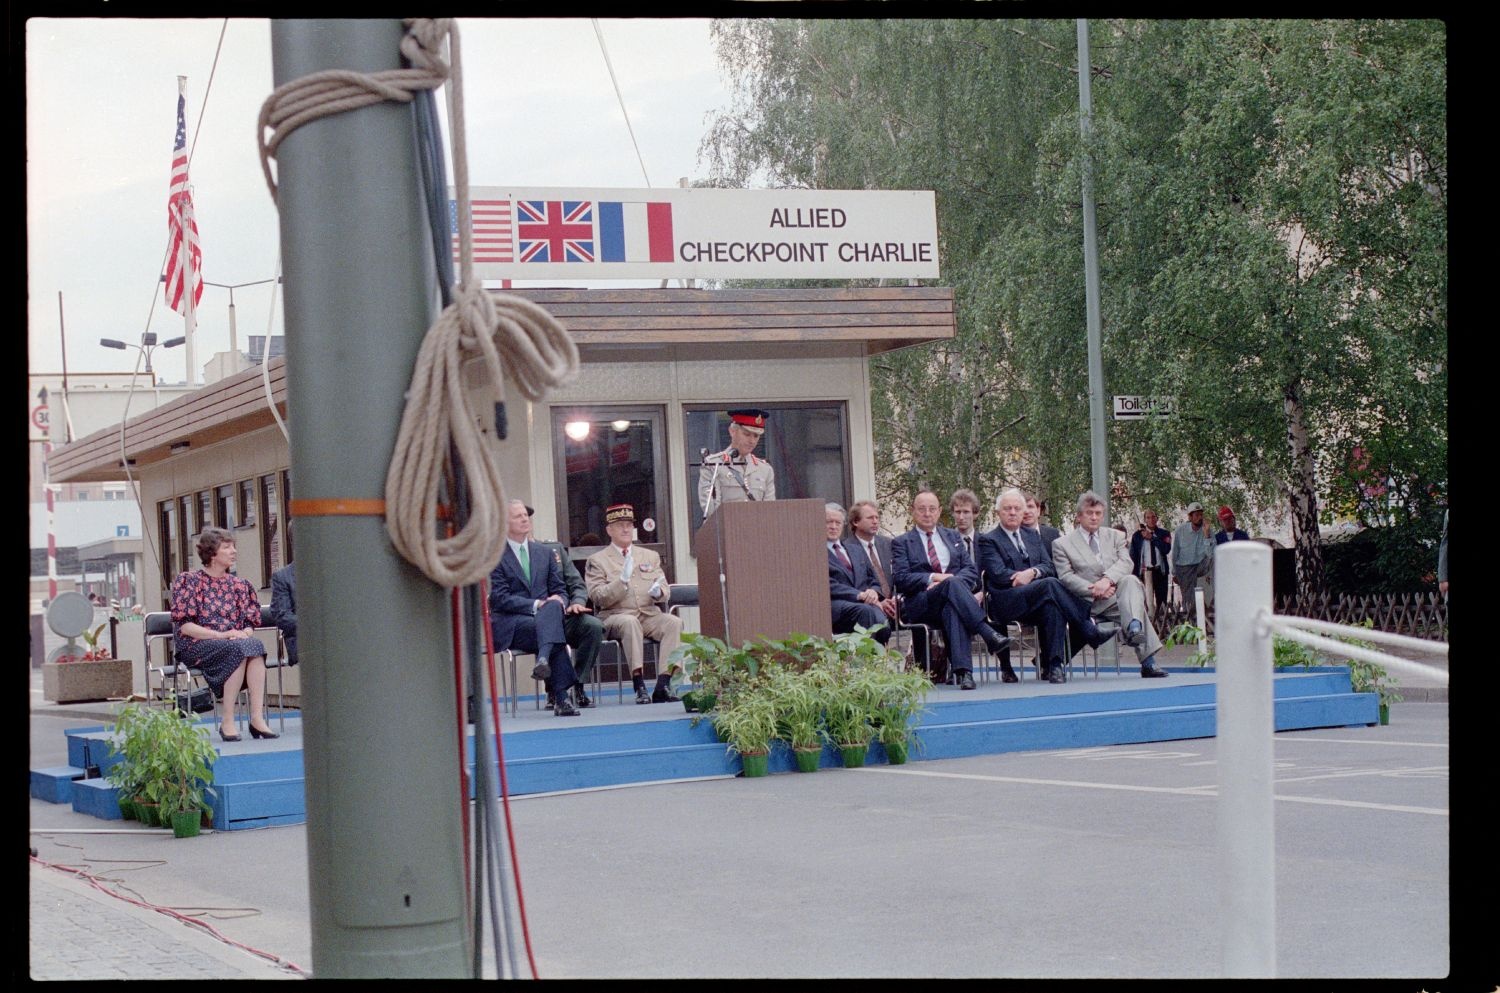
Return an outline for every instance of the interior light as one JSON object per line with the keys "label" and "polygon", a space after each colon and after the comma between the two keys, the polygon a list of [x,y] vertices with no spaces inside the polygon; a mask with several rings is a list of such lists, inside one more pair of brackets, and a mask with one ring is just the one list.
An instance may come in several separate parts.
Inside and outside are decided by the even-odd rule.
{"label": "interior light", "polygon": [[624,432],[629,429],[631,422],[627,419],[620,419],[612,422],[613,429],[617,432]]}
{"label": "interior light", "polygon": [[581,441],[585,439],[589,436],[591,429],[591,423],[587,421],[572,421],[565,423],[564,430],[567,437],[575,441]]}

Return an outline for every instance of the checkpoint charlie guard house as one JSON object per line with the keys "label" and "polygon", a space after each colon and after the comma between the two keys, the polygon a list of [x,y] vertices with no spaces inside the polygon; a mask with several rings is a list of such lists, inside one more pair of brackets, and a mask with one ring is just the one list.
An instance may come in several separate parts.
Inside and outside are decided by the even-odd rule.
{"label": "checkpoint charlie guard house", "polygon": [[[848,503],[875,494],[868,358],[885,351],[954,336],[953,290],[941,287],[897,286],[858,288],[700,289],[513,289],[552,312],[571,334],[580,351],[579,377],[538,402],[528,402],[510,382],[504,388],[508,435],[498,446],[507,493],[534,506],[536,537],[561,540],[579,560],[606,544],[603,510],[615,502],[635,505],[639,541],[660,553],[671,581],[695,581],[691,539],[702,521],[696,487],[702,456],[726,448],[727,408],[752,405],[771,412],[758,454],[775,467],[778,498],[813,497]],[[486,188],[473,191],[476,274],[481,279],[688,279],[935,278],[938,272],[934,194],[922,191],[554,190]],[[231,376],[127,422],[124,446],[165,571],[147,554],[140,596],[148,610],[166,607],[166,590],[176,572],[197,567],[194,539],[206,525],[228,526],[239,536],[239,572],[269,601],[271,572],[296,556],[284,509],[295,492],[287,445],[268,408],[259,368]],[[121,446],[116,426],[53,451],[53,479],[67,482],[121,479]],[[272,397],[289,423],[297,416],[286,396],[285,359],[268,363]]]}

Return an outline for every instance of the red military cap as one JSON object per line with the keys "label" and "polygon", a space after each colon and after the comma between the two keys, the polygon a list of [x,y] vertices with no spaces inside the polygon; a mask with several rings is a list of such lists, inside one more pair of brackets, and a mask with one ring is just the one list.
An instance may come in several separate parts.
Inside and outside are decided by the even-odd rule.
{"label": "red military cap", "polygon": [[752,408],[746,408],[727,411],[733,423],[748,427],[764,430],[766,419],[770,416],[768,411]]}

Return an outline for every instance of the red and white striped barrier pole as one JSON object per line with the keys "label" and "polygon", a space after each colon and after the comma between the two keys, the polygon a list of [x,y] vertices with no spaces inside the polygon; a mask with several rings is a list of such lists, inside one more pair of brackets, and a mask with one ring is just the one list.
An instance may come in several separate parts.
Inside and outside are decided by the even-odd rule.
{"label": "red and white striped barrier pole", "polygon": [[47,412],[48,404],[46,387],[39,392],[39,427],[43,434],[43,460],[42,467],[44,495],[46,506],[47,528],[48,597],[49,603],[57,597],[56,543],[55,532],[55,501],[54,490],[50,482],[50,473],[49,464],[52,447],[50,441],[50,419]]}

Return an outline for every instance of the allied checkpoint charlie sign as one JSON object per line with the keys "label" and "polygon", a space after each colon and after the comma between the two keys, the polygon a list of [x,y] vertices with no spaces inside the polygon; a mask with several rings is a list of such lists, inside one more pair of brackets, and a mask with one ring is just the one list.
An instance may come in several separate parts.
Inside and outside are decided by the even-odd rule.
{"label": "allied checkpoint charlie sign", "polygon": [[[939,277],[935,201],[933,191],[836,191],[804,190],[537,188],[475,187],[471,191],[476,276],[482,279],[586,278],[935,278]],[[456,260],[458,252],[457,204],[450,200],[450,231]]]}

